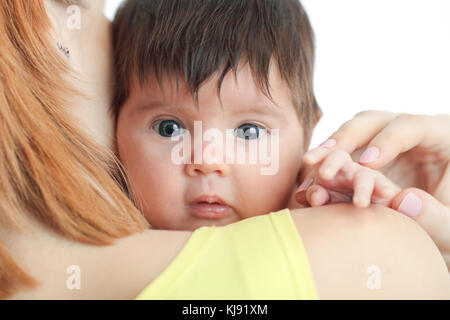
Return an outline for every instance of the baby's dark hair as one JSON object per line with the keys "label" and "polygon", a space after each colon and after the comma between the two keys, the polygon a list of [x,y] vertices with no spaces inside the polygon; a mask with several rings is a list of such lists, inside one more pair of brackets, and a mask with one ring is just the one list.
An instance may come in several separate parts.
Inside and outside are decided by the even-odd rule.
{"label": "baby's dark hair", "polygon": [[140,85],[144,85],[151,76],[155,77],[162,89],[164,75],[174,76],[176,80],[183,79],[194,100],[198,103],[198,92],[203,83],[213,75],[219,72],[218,94],[220,99],[220,90],[225,75],[230,71],[236,72],[240,63],[245,62],[249,64],[253,76],[258,86],[265,95],[271,98],[268,78],[270,62],[275,62],[283,79],[288,85],[292,93],[292,98],[305,132],[305,142],[309,141],[313,126],[321,112],[313,92],[314,34],[306,13],[298,0],[127,0],[118,11],[113,22],[113,37],[117,83],[113,105],[116,118],[130,91],[131,80],[134,75],[138,77]]}

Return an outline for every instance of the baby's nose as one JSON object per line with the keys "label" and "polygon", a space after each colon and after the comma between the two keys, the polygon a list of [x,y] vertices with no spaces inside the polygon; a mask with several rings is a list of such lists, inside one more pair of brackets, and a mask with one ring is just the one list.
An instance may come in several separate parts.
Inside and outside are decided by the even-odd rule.
{"label": "baby's nose", "polygon": [[224,156],[228,150],[223,150],[223,144],[217,144],[211,143],[207,144],[203,142],[203,143],[194,144],[194,150],[191,151],[191,160],[189,164],[185,164],[185,172],[188,176],[192,177],[200,175],[206,175],[210,174],[215,173],[221,177],[225,177],[229,175],[230,171],[230,167],[224,160]]}
{"label": "baby's nose", "polygon": [[216,162],[212,163],[206,163],[204,160],[202,163],[198,164],[192,163],[194,164],[187,164],[185,168],[185,171],[188,176],[193,177],[200,175],[206,175],[210,174],[215,173],[221,177],[225,177],[229,175],[230,168],[227,164],[223,163]]}

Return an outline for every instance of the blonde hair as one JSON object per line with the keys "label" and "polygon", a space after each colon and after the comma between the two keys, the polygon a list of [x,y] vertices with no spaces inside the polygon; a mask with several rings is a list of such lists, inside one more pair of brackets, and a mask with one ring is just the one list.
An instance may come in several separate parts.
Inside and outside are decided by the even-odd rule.
{"label": "blonde hair", "polygon": [[[9,230],[23,231],[26,220],[35,219],[68,239],[94,245],[110,245],[117,239],[149,228],[146,221],[116,182],[124,177],[113,156],[89,140],[72,122],[72,118],[65,108],[69,104],[66,98],[78,93],[65,82],[64,76],[69,69],[48,38],[51,26],[42,0],[1,0],[0,6],[0,227]],[[23,288],[36,286],[37,282],[12,259],[5,246],[0,243],[0,298],[6,298]]]}

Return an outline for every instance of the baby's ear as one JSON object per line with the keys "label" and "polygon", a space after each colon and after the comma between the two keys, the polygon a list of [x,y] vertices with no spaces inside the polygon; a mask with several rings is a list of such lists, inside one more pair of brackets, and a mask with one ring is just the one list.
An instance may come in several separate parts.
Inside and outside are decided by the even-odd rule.
{"label": "baby's ear", "polygon": [[316,106],[314,112],[315,114],[313,115],[312,124],[311,123],[307,124],[310,132],[306,134],[305,140],[304,143],[304,152],[308,151],[310,146],[312,135],[312,133],[316,126],[318,122],[319,122],[323,115],[322,109],[317,105]]}
{"label": "baby's ear", "polygon": [[319,107],[317,107],[316,118],[315,116],[314,123],[314,127],[315,127],[322,117],[323,115],[322,109]]}

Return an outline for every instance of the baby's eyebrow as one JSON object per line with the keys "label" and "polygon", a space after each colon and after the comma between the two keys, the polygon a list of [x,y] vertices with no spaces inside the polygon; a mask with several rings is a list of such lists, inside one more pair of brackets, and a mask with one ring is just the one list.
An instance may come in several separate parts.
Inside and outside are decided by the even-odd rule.
{"label": "baby's eyebrow", "polygon": [[258,113],[262,113],[266,114],[272,112],[270,107],[266,105],[249,105],[251,106],[236,108],[237,109],[233,112],[236,113],[251,113],[249,112]]}
{"label": "baby's eyebrow", "polygon": [[153,101],[148,101],[142,102],[135,108],[135,112],[147,111],[158,108],[173,109],[175,109],[181,107],[176,104],[171,103],[157,100],[151,100]]}
{"label": "baby's eyebrow", "polygon": [[[286,120],[284,111],[283,113],[283,108],[277,105],[271,105],[264,103],[256,103],[254,104],[242,105],[238,107],[232,107],[230,111],[231,113],[236,115],[245,114],[249,114],[272,115],[277,116]],[[143,102],[137,106],[136,111],[138,112],[151,110],[157,108],[173,109],[177,109],[182,106],[168,102],[157,100],[150,100]]]}
{"label": "baby's eyebrow", "polygon": [[273,115],[280,116],[285,119],[285,116],[281,107],[264,104],[254,104],[256,105],[251,105],[247,107],[244,107],[238,108],[232,113],[237,114],[242,114],[253,113],[265,115]]}

